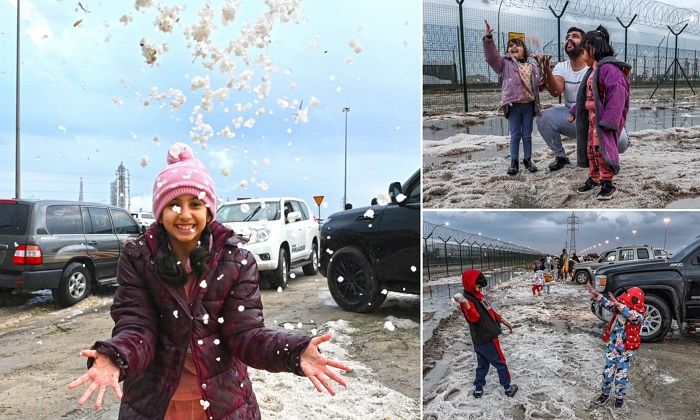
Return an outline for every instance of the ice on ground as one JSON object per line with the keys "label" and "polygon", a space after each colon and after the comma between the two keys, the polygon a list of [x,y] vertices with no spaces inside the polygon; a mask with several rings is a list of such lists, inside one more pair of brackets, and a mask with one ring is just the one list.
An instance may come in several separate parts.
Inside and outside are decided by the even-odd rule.
{"label": "ice on ground", "polygon": [[387,322],[391,322],[393,326],[397,328],[404,329],[410,329],[419,328],[420,325],[416,322],[412,320],[408,319],[401,318],[397,318],[393,316],[389,316],[385,318]]}
{"label": "ice on ground", "polygon": [[[426,208],[635,208],[662,208],[678,198],[700,195],[700,160],[696,158],[700,151],[700,126],[651,130],[644,130],[630,133],[631,145],[620,157],[621,171],[614,181],[617,188],[616,196],[610,201],[595,200],[595,191],[587,194],[578,194],[576,190],[588,177],[587,169],[576,167],[575,141],[565,141],[564,146],[572,165],[551,173],[546,166],[553,160],[553,155],[540,136],[533,136],[533,161],[540,170],[534,174],[523,169],[515,176],[506,175],[510,159],[500,156],[472,158],[467,153],[454,157],[459,150],[478,151],[481,146],[497,155],[496,148],[506,140],[504,136],[492,136],[459,134],[440,141],[424,141],[424,157],[438,161],[425,165],[423,175],[423,198]],[[427,128],[438,117],[423,120]],[[456,116],[439,117],[452,120]],[[452,156],[449,160],[444,156]]]}

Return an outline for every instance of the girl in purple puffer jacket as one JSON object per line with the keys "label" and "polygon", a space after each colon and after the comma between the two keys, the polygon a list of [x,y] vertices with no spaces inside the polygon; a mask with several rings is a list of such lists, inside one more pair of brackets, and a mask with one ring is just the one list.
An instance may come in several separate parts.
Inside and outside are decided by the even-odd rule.
{"label": "girl in purple puffer jacket", "polygon": [[[110,387],[121,401],[119,419],[260,419],[260,412],[247,371],[247,366],[274,372],[289,372],[308,377],[320,393],[324,387],[334,396],[331,379],[346,387],[346,381],[329,367],[350,370],[341,363],[327,359],[319,353],[318,345],[331,338],[329,334],[314,338],[294,335],[264,327],[256,261],[252,253],[242,248],[243,242],[229,229],[215,221],[216,195],[210,174],[186,144],[178,143],[169,149],[167,167],[160,172],[153,186],[153,209],[157,221],[139,238],[125,246],[118,267],[118,287],[110,310],[115,324],[110,339],[96,342],[92,349],[80,352],[88,359],[88,371],[69,385],[72,390],[87,382],[89,386],[78,401],[82,406],[99,387],[95,407],[100,408],[106,389]],[[119,383],[124,380],[123,396]]]}
{"label": "girl in purple puffer jacket", "polygon": [[618,148],[617,144],[624,127],[629,106],[629,85],[628,76],[632,66],[613,58],[614,50],[610,42],[608,30],[600,25],[596,30],[586,33],[582,42],[586,63],[590,68],[579,87],[576,104],[570,109],[570,123],[577,119],[577,163],[579,167],[589,167],[589,176],[583,185],[577,188],[577,193],[584,194],[601,186],[596,198],[600,200],[610,200],[617,188],[613,185],[613,177],[619,173],[620,167]]}
{"label": "girl in purple puffer jacket", "polygon": [[528,63],[528,51],[524,42],[520,39],[513,39],[508,42],[508,54],[504,55],[500,54],[492,36],[493,30],[486,20],[486,34],[483,40],[483,44],[486,61],[493,70],[502,77],[501,106],[509,123],[510,139],[510,151],[511,165],[507,171],[508,175],[517,175],[519,168],[518,158],[520,141],[522,138],[524,151],[524,166],[531,172],[536,172],[537,168],[531,160],[532,148],[532,132],[534,116],[541,114],[541,109],[539,93],[544,86],[539,66]]}

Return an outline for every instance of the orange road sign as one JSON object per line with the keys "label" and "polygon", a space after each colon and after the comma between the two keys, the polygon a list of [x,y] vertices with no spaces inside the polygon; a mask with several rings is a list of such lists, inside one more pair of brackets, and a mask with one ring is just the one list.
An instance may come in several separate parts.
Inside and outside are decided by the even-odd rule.
{"label": "orange road sign", "polygon": [[324,196],[320,195],[322,196],[313,196],[315,203],[316,201],[317,206],[320,206],[322,204],[324,197]]}

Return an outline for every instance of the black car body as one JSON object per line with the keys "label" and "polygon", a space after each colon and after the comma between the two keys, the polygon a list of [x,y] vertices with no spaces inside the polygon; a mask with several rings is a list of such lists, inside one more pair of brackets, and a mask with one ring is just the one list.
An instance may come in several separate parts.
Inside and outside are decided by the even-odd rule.
{"label": "black car body", "polygon": [[320,271],[328,280],[329,288],[334,299],[343,309],[356,312],[368,312],[378,308],[383,302],[388,291],[415,294],[420,294],[420,172],[416,171],[402,186],[399,182],[392,183],[389,189],[391,203],[348,210],[332,214],[321,227]]}
{"label": "black car body", "polygon": [[[652,259],[647,261],[626,263],[599,269],[596,274],[595,285],[598,290],[606,294],[610,292],[617,294],[630,287],[639,287],[644,290],[647,313],[641,333],[641,341],[650,342],[661,340],[669,330],[674,318],[679,324],[700,322],[700,237],[667,260]],[[593,302],[591,309],[600,319],[606,319],[598,305]]]}
{"label": "black car body", "polygon": [[69,306],[89,296],[92,287],[116,283],[116,275],[119,256],[126,240],[137,237],[141,232],[139,225],[128,212],[118,207],[95,203],[49,200],[0,200],[0,290],[14,289],[31,290],[51,289],[59,305]]}

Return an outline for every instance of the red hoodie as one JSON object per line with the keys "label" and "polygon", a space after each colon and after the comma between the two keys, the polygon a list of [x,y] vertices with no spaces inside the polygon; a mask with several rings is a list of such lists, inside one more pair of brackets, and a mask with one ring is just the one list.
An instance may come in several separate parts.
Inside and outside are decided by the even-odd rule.
{"label": "red hoodie", "polygon": [[[472,295],[480,301],[488,311],[491,316],[496,322],[500,324],[503,318],[491,307],[490,302],[486,299],[484,295],[476,290],[476,282],[479,277],[483,275],[480,271],[472,269],[463,272],[462,277],[462,282],[464,290]],[[466,308],[466,304],[462,303],[460,307],[468,322],[474,323],[478,322],[480,315],[474,305],[470,305],[469,309]]]}

